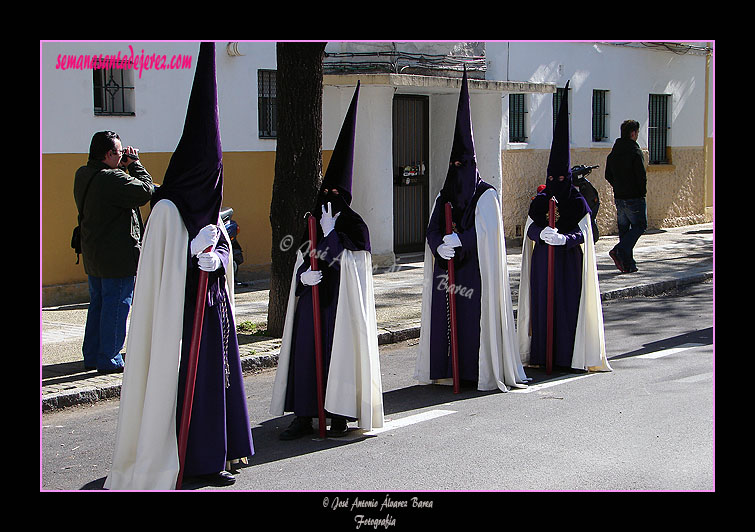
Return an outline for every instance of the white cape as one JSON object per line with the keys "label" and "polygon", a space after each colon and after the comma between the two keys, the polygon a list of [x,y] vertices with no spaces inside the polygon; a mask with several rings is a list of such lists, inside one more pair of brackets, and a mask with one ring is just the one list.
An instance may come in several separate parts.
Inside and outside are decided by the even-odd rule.
{"label": "white cape", "polygon": [[[475,208],[475,224],[481,283],[481,305],[478,389],[507,391],[510,387],[525,388],[528,380],[519,357],[506,257],[506,250],[500,204],[496,190],[491,188],[481,195]],[[426,384],[433,382],[430,378],[430,322],[433,287],[434,256],[426,241],[425,248],[423,292],[422,296],[420,342],[414,378]],[[448,383],[451,379],[442,379],[437,383]]]}
{"label": "white cape", "polygon": [[[174,490],[179,470],[179,461],[176,430],[176,416],[179,366],[183,331],[183,316],[189,236],[176,206],[170,200],[161,200],[153,208],[146,226],[138,267],[127,341],[127,353],[120,397],[120,403],[112,466],[104,487],[115,490]],[[233,269],[228,267],[226,276],[229,299],[233,303]],[[223,223],[219,222],[219,226],[229,242]]]}
{"label": "white cape", "polygon": [[[358,419],[358,428],[369,429],[382,427],[384,418],[373,285],[371,256],[369,252],[344,250],[338,258],[340,262],[340,281],[333,343],[326,387],[325,408],[328,412]],[[294,317],[299,298],[295,296],[296,282],[296,273],[304,260],[301,251],[297,251],[297,258],[293,272],[280,353],[272,395],[270,414],[278,416],[283,415],[290,362]]]}
{"label": "white cape", "polygon": [[[606,355],[602,307],[597,271],[597,261],[589,212],[578,224],[585,242],[580,245],[583,252],[582,285],[571,368],[592,371],[612,371]],[[524,363],[529,363],[531,342],[530,327],[530,280],[531,260],[535,242],[526,236],[529,227],[533,221],[528,216],[524,231],[525,236],[522,249],[521,272],[517,319],[519,348]]]}

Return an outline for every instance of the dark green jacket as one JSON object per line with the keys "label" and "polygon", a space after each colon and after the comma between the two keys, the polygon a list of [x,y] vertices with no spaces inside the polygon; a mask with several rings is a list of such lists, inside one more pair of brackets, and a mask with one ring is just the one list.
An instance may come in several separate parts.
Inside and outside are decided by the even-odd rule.
{"label": "dark green jacket", "polygon": [[[81,241],[84,270],[89,275],[106,278],[135,276],[141,247],[141,238],[144,227],[139,208],[150,200],[154,190],[152,177],[138,160],[128,166],[128,173],[120,169],[111,169],[102,162],[89,160],[86,165],[78,169],[75,175],[73,191],[75,201],[81,217]],[[81,207],[87,185],[91,180],[82,211]]]}

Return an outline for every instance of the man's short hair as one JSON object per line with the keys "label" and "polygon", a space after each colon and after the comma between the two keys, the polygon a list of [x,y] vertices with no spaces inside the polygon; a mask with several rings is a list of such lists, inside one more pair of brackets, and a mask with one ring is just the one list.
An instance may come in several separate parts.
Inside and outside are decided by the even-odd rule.
{"label": "man's short hair", "polygon": [[639,130],[640,125],[638,121],[632,119],[624,121],[621,125],[621,138],[629,138],[630,134],[635,131]]}
{"label": "man's short hair", "polygon": [[118,134],[112,131],[101,131],[94,134],[90,144],[89,155],[89,159],[98,161],[102,161],[105,157],[108,151],[115,149],[115,140],[120,138]]}

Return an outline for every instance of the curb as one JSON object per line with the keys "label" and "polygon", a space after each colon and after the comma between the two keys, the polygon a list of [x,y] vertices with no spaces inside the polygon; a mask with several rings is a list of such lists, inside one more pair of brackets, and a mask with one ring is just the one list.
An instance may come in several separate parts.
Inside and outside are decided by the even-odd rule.
{"label": "curb", "polygon": [[[120,374],[115,383],[96,386],[88,385],[55,393],[48,394],[41,399],[41,406],[43,413],[77,405],[89,404],[101,400],[119,398],[122,382]],[[691,275],[678,279],[633,286],[600,293],[602,301],[643,296],[652,296],[690,285],[705,282],[714,278],[712,271]],[[259,352],[245,346],[240,346],[242,372],[251,372],[276,367],[280,348],[278,340],[260,342],[263,346],[263,350]],[[397,343],[405,340],[419,338],[420,334],[420,324],[416,321],[402,327],[395,328],[389,327],[379,327],[378,344],[383,345]],[[516,309],[514,309],[514,317],[516,320]]]}

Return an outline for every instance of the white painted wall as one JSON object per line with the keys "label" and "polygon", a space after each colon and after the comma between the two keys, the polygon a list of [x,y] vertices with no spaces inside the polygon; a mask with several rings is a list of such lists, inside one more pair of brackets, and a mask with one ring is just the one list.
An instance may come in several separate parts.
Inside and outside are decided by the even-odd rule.
{"label": "white painted wall", "polygon": [[[393,201],[392,148],[392,88],[384,86],[361,84],[357,112],[351,207],[361,215],[370,229],[370,233],[373,261],[380,265],[392,264],[393,260]],[[355,86],[325,86],[323,98],[323,150],[333,150],[345,116],[354,94]]]}
{"label": "white painted wall", "polygon": [[[503,116],[502,99],[500,93],[480,93],[470,92],[470,101],[472,126],[478,170],[482,179],[496,187],[500,192],[501,186],[501,133],[500,126]],[[430,183],[429,200],[432,205],[446,178],[453,139],[459,97],[458,92],[454,94],[434,94],[430,96]]]}
{"label": "white painted wall", "polygon": [[[697,54],[678,54],[641,48],[597,43],[532,42],[487,42],[486,53],[489,63],[487,75],[488,79],[541,82],[553,82],[562,88],[570,78],[571,143],[573,147],[609,147],[620,134],[620,123],[627,119],[637,119],[641,125],[639,144],[647,148],[648,98],[651,93],[672,95],[669,146],[702,146],[704,137],[703,116],[705,96],[705,57]],[[530,129],[527,148],[549,149],[552,135],[552,95],[528,95]],[[609,141],[604,143],[593,143],[591,137],[591,102],[593,89],[609,90]],[[504,102],[504,115],[508,115],[508,102]]]}
{"label": "white painted wall", "polygon": [[[131,144],[146,152],[173,152],[181,135],[200,44],[194,42],[53,42],[40,44],[41,141],[43,153],[87,153],[93,132],[109,129],[118,132],[125,144]],[[216,47],[216,60],[221,138],[225,151],[274,151],[276,141],[258,138],[257,113],[257,68],[276,69],[275,42],[239,43],[238,47],[243,56],[231,58],[226,52],[226,42],[217,42]],[[131,54],[130,44],[135,55],[155,53],[169,58],[179,54],[192,56],[192,67],[188,69],[162,70],[146,70],[132,73],[134,78],[136,115],[123,117],[93,116],[92,75],[90,70],[56,69],[59,54],[68,55]]]}
{"label": "white painted wall", "polygon": [[[620,123],[628,117],[641,122],[640,145],[647,146],[647,106],[649,93],[664,93],[673,95],[670,146],[699,146],[704,142],[703,119],[705,79],[705,57],[698,55],[683,55],[610,44],[547,42],[487,42],[486,53],[489,63],[486,78],[494,80],[552,82],[561,87],[571,78],[572,146],[577,147],[594,146],[590,133],[591,100],[593,88],[609,89],[609,145],[618,136]],[[134,74],[136,117],[96,117],[92,111],[91,72],[76,69],[60,70],[55,68],[59,54],[129,54],[131,46],[135,54],[191,55],[195,64],[199,43],[191,42],[47,42],[40,45],[41,100],[42,118],[41,136],[43,153],[84,153],[93,132],[105,129],[116,130],[125,141],[145,151],[171,152],[180,136],[194,69],[166,70],[147,70]],[[231,57],[226,52],[226,41],[216,44],[221,133],[224,149],[228,151],[271,151],[275,149],[275,140],[257,138],[257,70],[262,68],[276,69],[275,42],[238,42],[239,57]],[[548,149],[551,141],[552,95],[528,95],[529,148]],[[507,124],[508,102],[504,95],[502,125]],[[503,147],[509,149],[507,131],[504,127]],[[501,174],[493,167],[489,174]],[[329,112],[327,98],[323,110]],[[329,150],[326,136],[323,147]]]}
{"label": "white painted wall", "polygon": [[[41,153],[87,153],[92,133],[106,129],[116,130],[124,141],[146,152],[173,152],[181,134],[199,46],[197,42],[49,42],[40,45]],[[670,146],[702,146],[704,138],[705,56],[683,55],[604,44],[544,42],[487,42],[488,80],[552,82],[561,87],[571,78],[572,92],[570,98],[572,147],[611,147],[623,120],[631,117],[641,122],[640,146],[647,147],[648,94],[665,93],[673,95]],[[360,95],[354,173],[354,208],[364,217],[371,230],[374,255],[392,254],[392,109],[393,87],[362,84]],[[225,151],[275,151],[275,140],[258,138],[257,111],[257,69],[276,69],[275,42],[238,42],[240,56],[230,57],[226,51],[226,42],[216,43],[221,140]],[[148,70],[134,76],[136,112],[135,117],[95,117],[92,112],[92,75],[90,71],[55,69],[58,54],[129,54],[129,43],[137,54],[193,55],[193,68],[182,70]],[[518,146],[508,144],[508,95],[471,91],[473,130],[481,177],[501,190],[501,150],[518,148],[549,149],[552,135],[552,94],[527,94],[529,142]],[[446,177],[459,91],[429,93],[430,131],[430,181],[429,202],[433,202]],[[325,87],[323,98],[323,150],[332,150],[355,87]],[[593,88],[609,89],[609,141],[595,144],[591,139],[591,101]]]}

